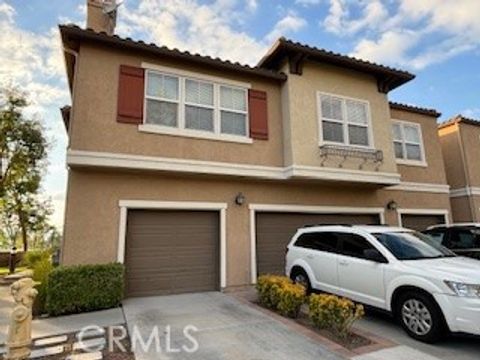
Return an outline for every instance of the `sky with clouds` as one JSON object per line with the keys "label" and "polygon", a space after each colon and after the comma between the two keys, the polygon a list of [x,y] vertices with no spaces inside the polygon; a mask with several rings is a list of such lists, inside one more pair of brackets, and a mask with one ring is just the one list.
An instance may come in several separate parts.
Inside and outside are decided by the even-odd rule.
{"label": "sky with clouds", "polygon": [[[241,0],[124,0],[119,12],[117,31],[119,35],[254,65],[261,58],[275,39],[282,36],[311,45],[408,70],[418,75],[414,81],[390,93],[391,100],[435,108],[444,114],[443,119],[459,113],[480,119],[480,20],[480,0],[293,0],[289,1]],[[18,85],[30,94],[31,104],[28,113],[42,119],[52,144],[47,175],[43,187],[46,195],[52,198],[56,211],[52,221],[62,227],[67,173],[65,163],[65,155],[67,140],[58,108],[70,103],[70,95],[66,83],[65,71],[57,27],[59,23],[74,23],[85,26],[86,0],[0,0],[0,86],[11,84]]]}

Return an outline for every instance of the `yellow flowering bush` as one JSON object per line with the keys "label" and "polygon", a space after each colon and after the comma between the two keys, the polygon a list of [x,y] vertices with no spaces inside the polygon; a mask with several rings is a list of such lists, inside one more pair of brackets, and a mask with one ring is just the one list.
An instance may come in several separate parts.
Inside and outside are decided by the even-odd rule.
{"label": "yellow flowering bush", "polygon": [[258,277],[256,287],[260,304],[268,308],[272,309],[276,309],[280,299],[279,294],[282,284],[287,283],[290,281],[288,278],[282,276],[268,275],[263,275]]}
{"label": "yellow flowering bush", "polygon": [[298,316],[301,307],[305,301],[306,297],[306,292],[304,287],[300,285],[291,283],[287,283],[282,286],[280,293],[280,299],[277,306],[277,310],[283,315],[288,317],[295,318]]}
{"label": "yellow flowering bush", "polygon": [[312,294],[309,299],[309,316],[315,326],[321,329],[328,329],[341,338],[346,339],[350,333],[351,328],[355,321],[364,316],[364,306],[354,303],[350,300],[332,295],[320,294]]}
{"label": "yellow flowering bush", "polygon": [[295,317],[299,315],[300,308],[305,301],[305,289],[301,286],[293,283],[288,277],[272,275],[263,275],[258,278],[256,287],[260,304],[266,307],[279,312],[284,316]]}

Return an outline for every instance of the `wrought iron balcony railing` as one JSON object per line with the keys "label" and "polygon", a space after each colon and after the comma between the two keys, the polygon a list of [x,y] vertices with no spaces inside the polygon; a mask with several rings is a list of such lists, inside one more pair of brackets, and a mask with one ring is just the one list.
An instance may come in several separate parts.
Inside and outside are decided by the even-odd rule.
{"label": "wrought iron balcony railing", "polygon": [[370,162],[374,165],[376,170],[378,170],[380,165],[383,163],[383,153],[381,150],[373,149],[367,149],[328,144],[320,146],[321,166],[324,166],[325,162],[330,158],[341,159],[341,162],[337,165],[341,168],[343,164],[347,159],[352,158],[362,159],[363,161],[358,165],[359,169],[363,169],[364,166]]}

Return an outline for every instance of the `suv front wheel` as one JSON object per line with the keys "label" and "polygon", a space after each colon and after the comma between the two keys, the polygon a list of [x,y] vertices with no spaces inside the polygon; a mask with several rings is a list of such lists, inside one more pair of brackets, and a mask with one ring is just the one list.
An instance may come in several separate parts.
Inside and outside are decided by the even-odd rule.
{"label": "suv front wheel", "polygon": [[420,341],[431,343],[437,342],[444,336],[446,331],[445,321],[441,310],[434,300],[427,295],[420,292],[408,292],[401,295],[397,302],[396,313],[397,317],[405,331],[412,337]]}
{"label": "suv front wheel", "polygon": [[311,284],[309,278],[307,274],[302,268],[297,267],[292,270],[290,278],[295,283],[301,285],[306,289],[306,293],[309,294],[311,293]]}

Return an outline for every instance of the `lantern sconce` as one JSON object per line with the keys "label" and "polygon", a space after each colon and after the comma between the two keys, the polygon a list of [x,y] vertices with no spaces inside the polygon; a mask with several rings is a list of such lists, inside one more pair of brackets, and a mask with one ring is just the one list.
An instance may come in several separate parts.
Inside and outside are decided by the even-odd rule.
{"label": "lantern sconce", "polygon": [[393,200],[392,200],[388,202],[386,206],[387,209],[393,211],[398,209],[398,203]]}
{"label": "lantern sconce", "polygon": [[245,198],[244,194],[240,192],[240,193],[237,194],[235,198],[235,203],[240,206],[244,204],[245,202]]}

